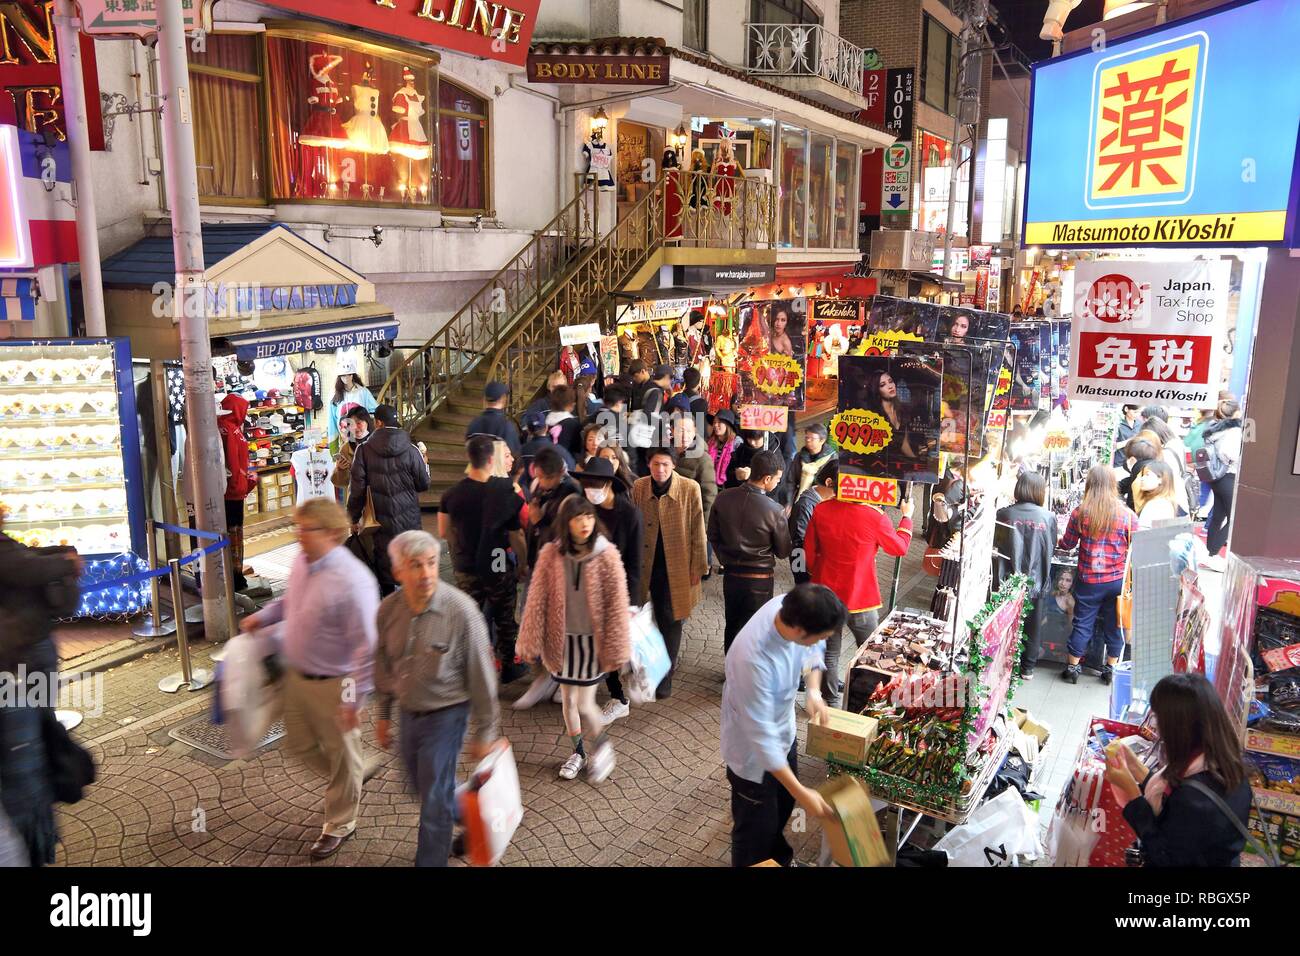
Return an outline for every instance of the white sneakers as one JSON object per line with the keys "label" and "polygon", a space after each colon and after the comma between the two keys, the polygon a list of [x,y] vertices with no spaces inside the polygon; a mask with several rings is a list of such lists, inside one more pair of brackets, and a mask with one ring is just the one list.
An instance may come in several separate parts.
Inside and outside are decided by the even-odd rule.
{"label": "white sneakers", "polygon": [[621,701],[616,698],[611,698],[606,704],[602,711],[604,720],[607,724],[615,720],[628,716],[630,712],[630,707],[628,703]]}
{"label": "white sneakers", "polygon": [[566,780],[574,780],[587,763],[585,756],[575,751],[564,763],[559,770],[559,778]]}
{"label": "white sneakers", "polygon": [[544,673],[533,681],[526,692],[512,705],[513,709],[520,710],[530,709],[553,693],[558,695],[559,687],[550,674]]}
{"label": "white sneakers", "polygon": [[589,763],[588,772],[588,778],[591,783],[598,784],[606,780],[614,770],[616,761],[614,750],[611,743],[607,740],[598,746]]}

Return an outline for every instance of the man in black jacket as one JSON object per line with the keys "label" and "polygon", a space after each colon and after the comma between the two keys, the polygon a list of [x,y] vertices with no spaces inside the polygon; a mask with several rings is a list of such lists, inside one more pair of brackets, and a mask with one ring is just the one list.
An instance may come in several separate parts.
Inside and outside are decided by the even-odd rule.
{"label": "man in black jacket", "polygon": [[723,566],[725,615],[724,652],[729,649],[736,636],[757,610],[774,598],[775,561],[790,556],[791,544],[787,521],[782,507],[767,496],[781,481],[782,467],[778,452],[759,452],[751,461],[749,479],[739,488],[722,490],[715,500],[709,521],[707,536],[715,555]]}
{"label": "man in black jacket", "polygon": [[543,546],[550,541],[555,531],[553,524],[563,501],[571,495],[583,495],[582,487],[568,474],[564,461],[555,447],[540,449],[533,461],[532,469],[534,477],[530,490],[528,506],[528,558],[530,571]]}
{"label": "man in black jacket", "polygon": [[815,507],[823,501],[836,496],[838,480],[838,460],[833,456],[824,461],[813,482],[798,498],[792,506],[788,521],[791,544],[791,568],[796,585],[809,582],[811,577],[807,570],[807,563],[804,548],[805,535]]}
{"label": "man in black jacket", "polygon": [[368,499],[373,503],[374,517],[378,524],[373,537],[374,569],[383,597],[396,590],[388,553],[388,545],[395,536],[405,531],[421,529],[420,493],[430,487],[429,470],[423,447],[413,444],[408,433],[400,428],[396,407],[385,404],[377,407],[374,413],[376,429],[358,449],[353,461],[348,507],[353,533],[360,533],[362,516]]}
{"label": "man in black jacket", "polygon": [[510,393],[509,387],[505,383],[493,381],[488,383],[484,390],[485,410],[470,422],[465,433],[467,438],[477,434],[491,435],[503,439],[514,456],[520,456],[520,437],[516,424],[504,413],[505,405]]}

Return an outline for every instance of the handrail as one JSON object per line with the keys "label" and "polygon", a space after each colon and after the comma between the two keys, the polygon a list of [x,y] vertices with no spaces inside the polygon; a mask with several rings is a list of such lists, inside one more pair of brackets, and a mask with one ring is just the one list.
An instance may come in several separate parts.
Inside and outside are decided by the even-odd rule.
{"label": "handrail", "polygon": [[377,400],[395,405],[404,427],[414,428],[459,387],[476,362],[471,356],[492,354],[520,315],[527,311],[597,238],[598,223],[593,216],[594,184],[586,184],[548,223],[534,233],[531,239],[473,294],[462,307],[437,332],[396,366],[378,393]]}
{"label": "handrail", "polygon": [[773,247],[776,243],[776,198],[774,186],[760,180],[684,170],[667,170],[644,197],[625,213],[614,228],[578,260],[569,274],[542,300],[538,301],[498,349],[489,368],[488,377],[511,385],[512,411],[529,399],[523,387],[536,381],[547,368],[553,367],[560,326],[595,321],[613,293],[646,263],[655,250],[667,243],[721,248]]}

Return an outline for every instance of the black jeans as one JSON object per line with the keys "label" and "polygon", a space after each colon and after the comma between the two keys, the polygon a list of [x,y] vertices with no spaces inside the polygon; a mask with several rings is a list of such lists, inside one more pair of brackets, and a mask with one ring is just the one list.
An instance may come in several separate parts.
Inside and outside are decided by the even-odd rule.
{"label": "black jeans", "polygon": [[[740,777],[727,768],[727,777],[731,787],[732,833],[732,866],[736,868],[750,867],[769,859],[784,867],[792,863],[794,852],[783,833],[795,806],[794,796],[771,774],[765,772],[760,784]],[[797,740],[787,755],[789,767],[797,773]]]}
{"label": "black jeans", "polygon": [[[669,583],[666,575],[652,575],[650,593],[651,603],[656,625],[664,638],[665,647],[671,663],[670,670],[661,682],[656,692],[656,696],[665,697],[670,694],[682,637],[683,623],[674,618]],[[610,685],[610,693],[614,695],[614,688]],[[619,692],[622,688],[620,683]]]}
{"label": "black jeans", "polygon": [[515,572],[511,570],[505,573],[496,575],[479,575],[467,572],[455,571],[456,587],[468,594],[482,610],[495,631],[494,649],[497,657],[503,666],[513,663],[518,629],[515,617],[518,588]]}
{"label": "black jeans", "polygon": [[1216,553],[1228,543],[1230,521],[1236,476],[1232,474],[1225,474],[1212,483],[1213,509],[1210,522],[1207,528],[1207,548],[1211,555]]}
{"label": "black jeans", "polygon": [[372,549],[373,558],[372,569],[379,585],[381,597],[385,597],[394,592],[397,586],[392,574],[392,570],[388,547],[395,536],[379,528],[369,534],[370,539],[369,544]]}
{"label": "black jeans", "polygon": [[1038,595],[1032,599],[1034,606],[1024,618],[1023,627],[1025,642],[1021,658],[1021,666],[1036,666],[1040,653],[1040,626],[1042,611],[1042,605],[1047,601],[1053,599],[1050,591]]}
{"label": "black jeans", "polygon": [[760,608],[774,597],[774,577],[754,578],[724,574],[724,603],[725,617],[724,640],[724,654],[730,647],[738,634]]}

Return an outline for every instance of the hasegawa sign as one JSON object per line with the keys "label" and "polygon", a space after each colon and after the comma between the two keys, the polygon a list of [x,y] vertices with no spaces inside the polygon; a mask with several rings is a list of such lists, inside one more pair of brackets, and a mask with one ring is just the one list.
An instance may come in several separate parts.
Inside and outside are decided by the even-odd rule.
{"label": "hasegawa sign", "polygon": [[1042,62],[1034,67],[1023,245],[1059,248],[1286,244],[1296,232],[1297,196],[1291,189],[1296,176],[1297,129],[1300,124],[1300,4],[1292,0],[1254,0],[1178,21],[1106,46]]}
{"label": "hasegawa sign", "polygon": [[1080,262],[1076,267],[1076,301],[1072,326],[1069,394],[1071,399],[1198,408],[1211,407],[1217,402],[1229,294],[1230,262],[1222,261],[1154,263],[1113,261]]}

